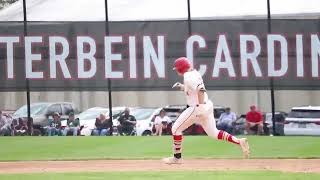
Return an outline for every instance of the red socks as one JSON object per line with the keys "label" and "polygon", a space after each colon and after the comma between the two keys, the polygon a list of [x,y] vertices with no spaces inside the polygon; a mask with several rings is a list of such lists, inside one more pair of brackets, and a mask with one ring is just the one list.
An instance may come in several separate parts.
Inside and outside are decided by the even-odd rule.
{"label": "red socks", "polygon": [[[182,135],[173,135],[173,147],[174,157],[178,159],[182,158],[181,157],[182,147]],[[240,143],[239,139],[235,137],[224,131],[222,131],[220,130],[217,137],[220,140],[228,141],[229,142],[239,145]]]}
{"label": "red socks", "polygon": [[174,157],[178,159],[182,158],[181,157],[182,147],[182,135],[173,135],[174,145],[173,150],[174,148]]}
{"label": "red socks", "polygon": [[240,143],[239,139],[235,137],[224,131],[220,130],[217,137],[220,141],[221,140],[227,141],[232,143],[237,144],[239,145]]}

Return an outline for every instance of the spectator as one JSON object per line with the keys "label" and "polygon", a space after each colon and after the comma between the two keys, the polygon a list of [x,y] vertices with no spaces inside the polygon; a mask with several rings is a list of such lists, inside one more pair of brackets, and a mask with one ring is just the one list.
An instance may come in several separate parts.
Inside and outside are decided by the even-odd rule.
{"label": "spectator", "polygon": [[98,136],[106,136],[110,131],[111,125],[109,121],[110,121],[110,118],[108,118],[107,120],[106,115],[102,114],[100,114],[99,118],[96,118],[95,127],[95,129],[93,131],[93,135]]}
{"label": "spectator", "polygon": [[61,133],[61,125],[60,116],[58,112],[55,112],[53,115],[53,120],[49,120],[49,125],[47,129],[48,135],[49,136],[60,135]]}
{"label": "spectator", "polygon": [[22,119],[24,118],[19,118],[18,123],[18,125],[14,127],[14,135],[19,135],[17,136],[26,135],[28,131],[27,120]]}
{"label": "spectator", "polygon": [[72,111],[69,115],[69,119],[67,121],[67,125],[63,131],[63,135],[66,136],[68,133],[69,132],[71,131],[73,134],[73,136],[77,136],[78,132],[79,129],[80,131],[80,125],[78,117],[76,120],[74,113]]}
{"label": "spectator", "polygon": [[231,108],[227,107],[225,110],[225,112],[221,114],[217,124],[218,129],[221,130],[228,132],[230,134],[234,134],[232,133],[233,131],[233,121],[234,123],[237,119],[237,117],[235,113],[233,112],[231,112]]}
{"label": "spectator", "polygon": [[130,115],[130,111],[129,108],[126,108],[124,112],[124,115],[120,116],[119,118],[119,122],[120,124],[118,128],[120,135],[125,135],[123,134],[130,135],[133,133],[136,123],[136,118],[132,115]]}
{"label": "spectator", "polygon": [[159,116],[156,117],[154,122],[155,126],[155,130],[156,130],[154,135],[158,135],[161,136],[162,134],[163,127],[164,129],[170,121],[171,121],[169,117],[167,115],[166,117],[166,112],[163,108],[160,112]]}
{"label": "spectator", "polygon": [[245,134],[251,134],[251,129],[256,128],[257,128],[257,134],[262,134],[263,132],[263,118],[262,113],[257,110],[256,108],[257,107],[253,105],[251,106],[250,107],[250,113],[249,111],[246,115],[246,128],[245,126],[246,131]]}
{"label": "spectator", "polygon": [[0,135],[10,135],[10,126],[12,118],[8,115],[2,113],[2,111],[0,111]]}

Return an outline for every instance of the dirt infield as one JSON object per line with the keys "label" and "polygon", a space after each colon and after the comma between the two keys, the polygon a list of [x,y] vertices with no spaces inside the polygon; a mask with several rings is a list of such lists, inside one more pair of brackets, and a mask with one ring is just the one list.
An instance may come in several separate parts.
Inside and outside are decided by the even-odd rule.
{"label": "dirt infield", "polygon": [[211,159],[205,160],[184,160],[183,165],[168,165],[164,164],[159,160],[101,160],[79,161],[35,161],[13,162],[0,162],[0,174],[27,173],[59,172],[101,172],[124,171],[166,171],[203,170],[271,170],[289,172],[315,172],[320,173],[320,159],[259,159],[237,160]]}

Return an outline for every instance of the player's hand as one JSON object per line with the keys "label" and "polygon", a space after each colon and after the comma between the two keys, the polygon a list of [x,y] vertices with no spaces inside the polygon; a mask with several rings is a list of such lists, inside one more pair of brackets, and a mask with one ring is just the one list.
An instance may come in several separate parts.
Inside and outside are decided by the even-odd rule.
{"label": "player's hand", "polygon": [[172,89],[182,89],[183,88],[183,84],[179,83],[181,82],[176,82],[172,87]]}

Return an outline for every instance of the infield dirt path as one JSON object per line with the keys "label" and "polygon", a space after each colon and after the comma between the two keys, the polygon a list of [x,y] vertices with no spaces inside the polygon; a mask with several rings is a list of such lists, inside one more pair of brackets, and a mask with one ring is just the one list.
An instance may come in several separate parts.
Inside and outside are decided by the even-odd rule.
{"label": "infield dirt path", "polygon": [[193,159],[195,160],[184,160],[183,165],[168,165],[164,164],[159,160],[101,160],[79,161],[34,161],[12,162],[0,162],[0,174],[17,173],[32,173],[55,172],[92,172],[137,171],[166,171],[203,170],[271,170],[289,172],[315,172],[320,173],[320,159],[258,159],[238,160],[213,159],[199,160]]}

